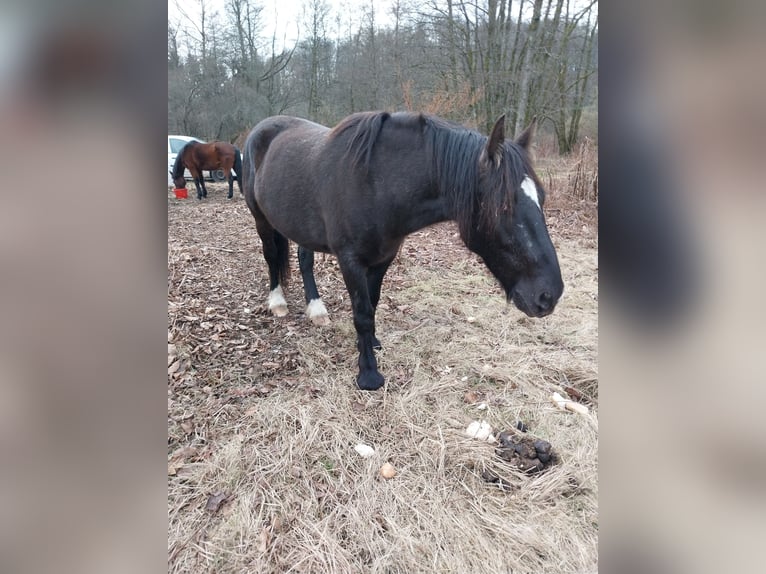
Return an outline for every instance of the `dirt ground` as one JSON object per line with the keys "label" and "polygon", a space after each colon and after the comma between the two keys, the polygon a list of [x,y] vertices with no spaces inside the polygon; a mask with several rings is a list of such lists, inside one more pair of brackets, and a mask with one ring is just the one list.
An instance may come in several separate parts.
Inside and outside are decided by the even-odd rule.
{"label": "dirt ground", "polygon": [[[168,572],[440,572],[584,573],[597,571],[597,445],[598,441],[597,304],[598,296],[595,204],[567,200],[550,190],[546,214],[565,280],[565,293],[552,316],[534,321],[509,305],[483,264],[463,246],[452,223],[428,228],[409,237],[384,280],[376,331],[384,347],[377,357],[387,386],[379,392],[359,392],[354,383],[357,355],[349,302],[334,257],[317,255],[315,276],[332,321],[328,327],[315,327],[305,318],[303,293],[293,245],[293,279],[285,293],[291,313],[278,319],[267,312],[268,279],[252,217],[239,193],[227,201],[224,185],[209,184],[209,198],[168,201]],[[497,434],[523,421],[530,439],[548,441],[556,453],[556,464],[530,475],[499,456],[495,445],[465,436],[468,423],[486,420]],[[549,397],[555,392],[589,406],[588,415],[559,410]],[[385,462],[393,466],[395,475],[385,480],[378,471]],[[375,450],[365,459],[353,448],[362,442]]]}

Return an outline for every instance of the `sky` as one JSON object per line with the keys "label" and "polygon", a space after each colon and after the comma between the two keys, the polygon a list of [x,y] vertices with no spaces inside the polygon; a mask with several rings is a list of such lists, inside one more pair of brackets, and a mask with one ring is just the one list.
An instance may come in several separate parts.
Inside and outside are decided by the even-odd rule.
{"label": "sky", "polygon": [[[271,37],[276,32],[278,46],[284,45],[291,46],[301,37],[305,37],[303,20],[305,0],[256,0],[256,4],[261,4],[264,8],[262,15],[266,23],[263,30],[263,37]],[[171,24],[179,23],[186,27],[189,23],[184,14],[191,18],[198,19],[200,12],[200,0],[168,0],[168,17]],[[358,16],[362,6],[369,5],[369,0],[324,0],[330,6],[332,14],[341,14],[345,20]],[[385,25],[391,20],[388,16],[392,0],[374,0],[376,12],[376,21],[381,25]],[[225,0],[204,0],[209,14],[217,10],[223,20],[225,13]],[[338,26],[335,22],[330,22],[328,31],[333,35],[333,28]]]}
{"label": "sky", "polygon": [[[262,34],[263,38],[270,38],[276,33],[276,42],[278,50],[284,47],[292,47],[298,39],[306,37],[304,21],[305,7],[309,0],[255,0],[255,4],[261,4],[264,8],[262,14],[265,24]],[[361,18],[362,10],[372,2],[375,7],[376,22],[379,27],[393,25],[393,18],[390,14],[394,0],[325,0],[331,10],[331,20],[328,24],[328,35],[337,37],[347,35],[350,22],[356,27]],[[198,21],[200,12],[200,0],[168,0],[168,14],[169,24],[185,27],[189,25],[189,17]],[[208,14],[217,11],[222,21],[225,19],[225,8],[226,0],[204,0]],[[589,0],[573,0],[572,6],[576,9],[587,4]],[[337,14],[344,20],[340,24],[342,30],[338,30],[339,25],[333,18]],[[417,2],[410,1],[403,4],[417,5]],[[428,0],[422,0],[421,4],[426,4]],[[597,4],[594,12],[599,13]]]}

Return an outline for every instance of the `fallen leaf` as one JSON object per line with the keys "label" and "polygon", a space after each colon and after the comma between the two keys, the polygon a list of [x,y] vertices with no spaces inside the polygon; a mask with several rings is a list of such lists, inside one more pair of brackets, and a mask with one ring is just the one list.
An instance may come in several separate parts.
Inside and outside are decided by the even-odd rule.
{"label": "fallen leaf", "polygon": [[168,375],[172,376],[173,374],[177,372],[180,366],[180,360],[175,360],[168,368]]}
{"label": "fallen leaf", "polygon": [[198,449],[194,447],[190,446],[185,446],[179,448],[171,454],[171,461],[178,462],[196,456],[198,453]]}
{"label": "fallen leaf", "polygon": [[259,549],[260,553],[265,553],[268,549],[268,545],[270,540],[270,536],[268,531],[266,528],[262,528],[260,535],[260,540]]}
{"label": "fallen leaf", "polygon": [[359,413],[363,412],[367,409],[366,408],[365,404],[359,401],[355,400],[351,402],[351,408],[354,412]]}
{"label": "fallen leaf", "polygon": [[181,468],[184,464],[176,462],[174,463],[168,462],[168,476],[176,476],[179,468]]}
{"label": "fallen leaf", "polygon": [[176,464],[176,474],[179,479],[189,479],[194,476],[198,474],[200,466],[205,463],[201,463],[189,462],[191,463],[184,464],[180,466]]}
{"label": "fallen leaf", "polygon": [[208,511],[214,513],[218,512],[223,504],[227,500],[227,496],[223,492],[219,492],[209,496],[205,508]]}
{"label": "fallen leaf", "polygon": [[275,532],[280,532],[284,529],[285,525],[283,519],[279,516],[275,516],[273,520],[272,521],[272,530]]}
{"label": "fallen leaf", "polygon": [[194,424],[191,420],[182,421],[180,425],[182,429],[187,435],[192,433],[194,429]]}

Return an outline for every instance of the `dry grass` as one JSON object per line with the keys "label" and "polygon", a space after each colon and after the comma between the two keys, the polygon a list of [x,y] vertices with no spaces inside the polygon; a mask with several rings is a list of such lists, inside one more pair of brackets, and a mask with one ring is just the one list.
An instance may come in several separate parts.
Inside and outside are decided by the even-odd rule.
{"label": "dry grass", "polygon": [[[291,314],[279,320],[266,313],[267,278],[252,220],[240,196],[227,203],[222,186],[213,186],[207,202],[169,200],[169,317],[168,438],[168,570],[172,572],[454,572],[576,573],[597,570],[597,268],[593,214],[581,209],[574,216],[554,190],[548,218],[566,282],[566,292],[553,316],[533,321],[508,306],[483,265],[461,245],[453,226],[445,223],[409,237],[384,283],[377,330],[385,349],[377,355],[388,386],[372,394],[355,389],[356,357],[350,307],[333,258],[317,258],[317,280],[333,322],[326,328],[311,327],[303,316],[303,295],[297,275],[287,294]],[[462,436],[467,423],[484,418],[500,431],[524,420],[531,434],[551,441],[562,463],[539,476],[520,475],[497,457],[491,446]],[[552,391],[574,387],[590,402],[591,415],[583,416],[557,411],[548,399]],[[481,479],[487,468],[511,482],[510,491]],[[399,472],[391,481],[379,478],[377,469],[388,460]],[[352,448],[360,441],[375,447],[376,455],[363,460]],[[205,506],[216,493],[225,501]]]}
{"label": "dry grass", "polygon": [[538,174],[548,189],[557,189],[566,190],[566,199],[579,202],[585,206],[598,201],[598,149],[592,140],[587,137],[577,144],[571,155],[563,157],[556,155],[554,142],[547,140],[543,147],[547,150],[537,168]]}

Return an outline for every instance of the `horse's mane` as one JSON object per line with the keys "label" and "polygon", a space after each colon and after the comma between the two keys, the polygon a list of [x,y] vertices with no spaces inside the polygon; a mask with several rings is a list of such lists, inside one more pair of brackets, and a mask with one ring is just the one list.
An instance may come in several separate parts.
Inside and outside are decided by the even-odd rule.
{"label": "horse's mane", "polygon": [[533,173],[522,149],[512,141],[507,140],[502,144],[500,162],[494,162],[490,159],[482,157],[488,138],[476,132],[434,116],[425,116],[425,132],[429,156],[433,164],[437,186],[451,205],[463,239],[468,242],[473,228],[494,229],[500,218],[511,217],[513,205],[513,190],[517,189],[527,173]]}
{"label": "horse's mane", "polygon": [[[473,228],[494,229],[500,217],[511,217],[513,205],[513,191],[519,187],[526,174],[532,175],[533,171],[524,151],[512,141],[507,140],[502,144],[500,162],[482,157],[488,138],[475,131],[437,117],[423,114],[398,114],[394,117],[399,121],[417,121],[422,125],[426,144],[426,152],[434,171],[437,186],[451,205],[463,239],[468,242]],[[336,138],[353,129],[353,134],[347,145],[346,153],[354,166],[369,167],[374,145],[385,123],[392,116],[386,112],[363,112],[350,115],[334,127],[329,137]]]}
{"label": "horse's mane", "polygon": [[385,122],[391,115],[386,112],[361,112],[350,115],[337,124],[330,134],[330,138],[337,138],[346,132],[353,129],[354,133],[348,143],[346,153],[351,160],[353,166],[363,165],[367,169],[369,165],[374,144]]}
{"label": "horse's mane", "polygon": [[174,180],[180,178],[183,174],[185,167],[183,157],[189,145],[194,142],[190,141],[181,148],[177,154],[173,167],[172,173],[172,177]]}

